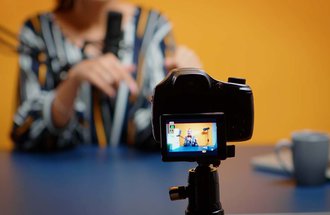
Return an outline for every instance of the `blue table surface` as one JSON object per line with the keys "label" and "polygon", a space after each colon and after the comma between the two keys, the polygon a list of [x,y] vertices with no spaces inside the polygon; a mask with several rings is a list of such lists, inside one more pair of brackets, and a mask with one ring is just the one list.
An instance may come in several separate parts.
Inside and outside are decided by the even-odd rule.
{"label": "blue table surface", "polygon": [[[50,154],[35,154],[0,152],[0,214],[4,215],[19,214],[35,215],[98,214],[124,215],[129,214],[145,215],[152,214],[165,215],[183,214],[187,204],[187,200],[171,202],[168,195],[168,187],[178,185],[187,185],[188,169],[196,166],[196,163],[182,162],[163,163],[161,159],[160,153],[148,153],[125,147],[102,149],[90,146],[81,146],[72,150]],[[277,213],[300,212],[319,212],[330,211],[330,182],[324,185],[316,187],[297,187],[292,179],[287,176],[253,170],[250,161],[253,156],[273,151],[271,147],[251,146],[243,146],[239,145],[236,149],[236,157],[223,161],[219,169],[221,201],[226,213]]]}

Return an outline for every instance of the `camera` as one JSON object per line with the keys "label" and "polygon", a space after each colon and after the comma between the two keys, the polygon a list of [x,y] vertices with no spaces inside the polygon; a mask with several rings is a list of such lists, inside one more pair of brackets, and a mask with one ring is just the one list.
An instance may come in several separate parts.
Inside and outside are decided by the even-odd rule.
{"label": "camera", "polygon": [[155,87],[154,93],[152,99],[152,129],[155,140],[161,144],[162,156],[163,161],[209,161],[224,160],[228,157],[234,157],[234,146],[227,146],[226,142],[235,142],[248,140],[252,137],[254,116],[253,95],[251,88],[246,83],[244,79],[236,78],[229,78],[227,82],[217,81],[201,70],[193,68],[182,68],[171,71],[164,80]]}

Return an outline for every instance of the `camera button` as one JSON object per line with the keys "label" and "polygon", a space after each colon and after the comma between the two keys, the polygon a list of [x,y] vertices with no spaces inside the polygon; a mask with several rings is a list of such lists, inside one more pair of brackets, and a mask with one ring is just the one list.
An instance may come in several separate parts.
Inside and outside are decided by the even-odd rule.
{"label": "camera button", "polygon": [[246,84],[246,80],[242,78],[229,77],[228,80],[228,82],[232,83],[241,84]]}

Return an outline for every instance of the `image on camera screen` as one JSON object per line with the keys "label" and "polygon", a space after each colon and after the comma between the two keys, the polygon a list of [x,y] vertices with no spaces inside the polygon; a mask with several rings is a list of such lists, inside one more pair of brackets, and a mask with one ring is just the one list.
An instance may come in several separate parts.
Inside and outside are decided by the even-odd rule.
{"label": "image on camera screen", "polygon": [[166,138],[167,150],[170,156],[173,152],[173,155],[186,154],[196,155],[196,153],[199,155],[215,155],[218,153],[217,146],[218,148],[217,139],[218,136],[217,131],[217,123],[212,121],[202,122],[186,122],[174,121],[170,121],[166,123]]}

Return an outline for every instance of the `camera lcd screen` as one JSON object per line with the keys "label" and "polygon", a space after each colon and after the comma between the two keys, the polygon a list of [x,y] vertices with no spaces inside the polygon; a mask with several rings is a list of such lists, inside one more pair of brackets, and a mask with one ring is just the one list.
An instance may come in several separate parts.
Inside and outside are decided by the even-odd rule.
{"label": "camera lcd screen", "polygon": [[221,159],[222,152],[225,148],[224,122],[222,113],[214,113],[210,114],[201,114],[179,115],[165,115],[161,117],[162,129],[162,148],[163,160],[168,161],[195,161],[208,160]]}

